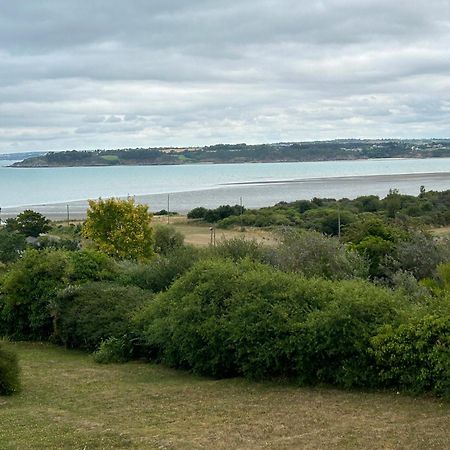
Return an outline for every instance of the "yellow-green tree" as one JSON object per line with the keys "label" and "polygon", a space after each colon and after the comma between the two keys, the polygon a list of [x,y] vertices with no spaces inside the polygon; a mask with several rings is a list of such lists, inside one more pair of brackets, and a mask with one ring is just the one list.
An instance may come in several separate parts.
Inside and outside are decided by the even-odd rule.
{"label": "yellow-green tree", "polygon": [[143,260],[151,258],[154,254],[153,245],[153,232],[151,224],[152,215],[148,211],[148,206],[135,204],[133,199],[124,200],[112,198],[108,199],[90,200],[85,223],[83,229],[84,236],[93,241],[100,250],[109,255],[121,259]]}

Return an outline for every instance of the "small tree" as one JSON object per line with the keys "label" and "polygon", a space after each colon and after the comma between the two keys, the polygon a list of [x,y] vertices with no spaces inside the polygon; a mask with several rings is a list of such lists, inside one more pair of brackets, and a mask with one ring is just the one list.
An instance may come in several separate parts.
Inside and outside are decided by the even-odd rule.
{"label": "small tree", "polygon": [[26,236],[38,237],[40,234],[48,232],[50,229],[50,221],[43,215],[38,212],[30,210],[25,210],[14,219],[6,219],[6,229],[9,231],[16,231]]}
{"label": "small tree", "polygon": [[120,259],[143,260],[151,258],[154,254],[153,245],[153,231],[151,225],[151,220],[152,216],[148,211],[148,206],[144,205],[135,205],[133,199],[122,200],[120,199],[113,198],[105,200],[99,199],[98,201],[90,200],[86,219],[83,229],[84,236],[92,240],[99,249],[109,255]]}

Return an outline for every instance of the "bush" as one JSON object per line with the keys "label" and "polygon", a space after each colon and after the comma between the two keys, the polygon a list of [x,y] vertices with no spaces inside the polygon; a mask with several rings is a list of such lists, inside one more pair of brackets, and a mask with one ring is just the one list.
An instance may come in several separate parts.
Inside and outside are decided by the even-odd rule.
{"label": "bush", "polygon": [[222,258],[229,258],[236,262],[248,258],[254,261],[264,262],[268,257],[268,249],[262,244],[253,239],[253,240],[246,239],[241,237],[226,239],[219,242],[213,250],[213,254],[214,254]]}
{"label": "bush", "polygon": [[9,395],[14,393],[18,391],[20,387],[19,374],[19,368],[16,355],[13,353],[5,350],[0,347],[0,395]]}
{"label": "bush", "polygon": [[413,319],[408,323],[402,324],[398,327],[386,326],[381,333],[372,338],[373,354],[375,358],[380,382],[384,386],[397,389],[403,389],[417,393],[429,391],[450,398],[450,316],[425,315],[425,317]]}
{"label": "bush", "polygon": [[28,250],[10,269],[3,278],[0,301],[0,334],[7,335],[16,340],[45,340],[51,335],[53,327],[52,320],[48,307],[50,303],[56,296],[57,291],[64,286],[69,258],[65,252],[59,251],[47,251]]}
{"label": "bush", "polygon": [[97,350],[102,341],[112,337],[121,338],[132,331],[130,325],[130,317],[134,310],[149,300],[151,296],[139,288],[131,286],[124,286],[106,282],[91,282],[77,287],[70,287],[61,292],[53,307],[53,313],[55,320],[54,339],[64,343],[67,347],[84,349],[92,351]]}
{"label": "bush", "polygon": [[376,374],[373,369],[374,363],[372,355],[368,350],[370,346],[370,339],[377,334],[379,328],[387,324],[398,324],[403,318],[405,298],[394,296],[391,291],[380,288],[369,283],[362,283],[354,280],[334,284],[333,289],[332,300],[323,307],[309,314],[302,330],[303,337],[299,344],[298,372],[301,381],[311,383],[320,382],[333,384],[344,387],[361,386],[376,386],[377,382]]}
{"label": "bush", "polygon": [[125,336],[121,337],[111,337],[101,342],[99,349],[93,353],[94,361],[101,364],[116,363],[123,363],[129,361],[133,355],[133,346],[132,341],[129,336]]}
{"label": "bush", "polygon": [[426,233],[420,232],[414,232],[405,240],[399,242],[396,246],[394,257],[395,261],[393,265],[402,270],[410,272],[418,279],[436,276],[436,267],[441,263],[450,260],[450,241],[443,239],[439,240]]}
{"label": "bush", "polygon": [[0,228],[0,262],[5,263],[10,263],[16,261],[19,257],[21,252],[23,252],[26,246],[25,236],[16,232],[10,232],[5,229]]}
{"label": "bush", "polygon": [[284,230],[279,237],[279,243],[273,252],[271,261],[274,266],[284,271],[302,273],[308,277],[322,277],[334,280],[356,278],[368,278],[368,264],[367,260],[356,252],[349,249],[336,238],[328,237],[316,232],[309,232],[298,230]]}
{"label": "bush", "polygon": [[100,253],[92,251],[69,252],[60,250],[50,250],[38,251],[33,249],[25,252],[22,258],[12,265],[3,278],[0,299],[0,335],[6,335],[17,340],[47,340],[53,332],[53,319],[50,306],[56,299],[58,291],[71,283],[79,284],[91,280],[105,280],[110,279],[118,272],[115,264],[111,259]]}
{"label": "bush", "polygon": [[166,255],[157,255],[152,261],[147,264],[139,264],[127,263],[122,265],[122,271],[121,282],[126,285],[134,285],[153,292],[159,292],[168,288],[175,279],[191,268],[194,263],[201,257],[201,251],[193,247],[182,247]]}
{"label": "bush", "polygon": [[157,254],[167,254],[183,246],[184,240],[184,235],[176,230],[173,226],[167,225],[163,225],[159,224],[154,226],[154,248]]}
{"label": "bush", "polygon": [[391,292],[361,281],[334,282],[317,279],[306,279],[297,275],[283,273],[266,266],[246,260],[238,264],[228,261],[201,261],[136,315],[135,321],[149,357],[172,366],[218,377],[241,375],[252,378],[283,377],[294,377],[308,383],[325,382],[346,386],[372,385],[371,357],[368,353],[370,338],[375,335],[378,327],[386,323],[397,323],[401,309],[398,299]]}

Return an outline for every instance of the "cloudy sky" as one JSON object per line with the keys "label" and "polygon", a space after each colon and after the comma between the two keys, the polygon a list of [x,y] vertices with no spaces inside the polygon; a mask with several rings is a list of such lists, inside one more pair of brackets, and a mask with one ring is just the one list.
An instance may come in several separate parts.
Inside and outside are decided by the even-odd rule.
{"label": "cloudy sky", "polygon": [[212,144],[222,142],[269,142],[356,137],[450,137],[450,0],[322,0],[38,0],[2,1],[0,12],[0,153],[23,151]]}

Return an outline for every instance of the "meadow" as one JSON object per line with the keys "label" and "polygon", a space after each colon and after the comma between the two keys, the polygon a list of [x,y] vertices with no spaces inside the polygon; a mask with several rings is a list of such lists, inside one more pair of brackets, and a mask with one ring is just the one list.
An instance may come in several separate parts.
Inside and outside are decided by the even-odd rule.
{"label": "meadow", "polygon": [[434,398],[400,395],[395,392],[348,391],[322,387],[301,388],[285,383],[253,382],[238,378],[217,380],[138,361],[122,364],[98,365],[86,353],[41,343],[7,343],[3,345],[18,352],[22,373],[22,392],[10,397],[0,397],[0,447],[5,450],[22,449],[241,449],[315,449],[319,448],[340,449],[446,449],[449,441],[450,403]]}

